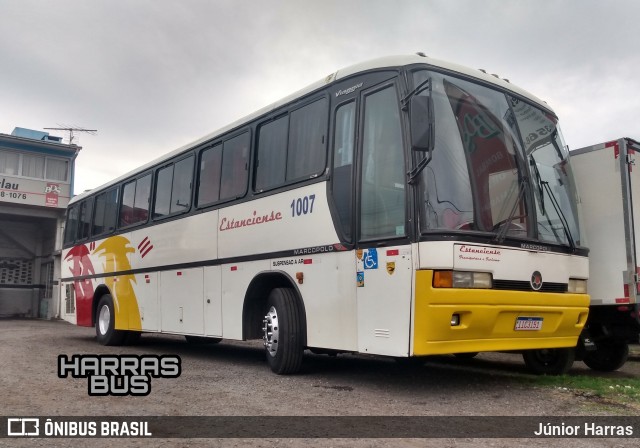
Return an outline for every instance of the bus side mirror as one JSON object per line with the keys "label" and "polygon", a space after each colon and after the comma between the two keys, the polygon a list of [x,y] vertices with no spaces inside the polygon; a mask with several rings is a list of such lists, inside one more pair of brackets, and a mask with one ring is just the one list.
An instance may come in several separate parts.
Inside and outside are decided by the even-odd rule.
{"label": "bus side mirror", "polygon": [[434,145],[434,128],[433,101],[430,96],[424,96],[416,95],[411,98],[410,103],[410,108],[411,144],[413,151],[431,152]]}

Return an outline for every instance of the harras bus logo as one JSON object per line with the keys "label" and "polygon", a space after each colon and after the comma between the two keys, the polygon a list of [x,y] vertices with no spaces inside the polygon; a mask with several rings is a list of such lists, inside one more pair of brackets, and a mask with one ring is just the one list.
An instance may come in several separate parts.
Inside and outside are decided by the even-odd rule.
{"label": "harras bus logo", "polygon": [[123,396],[127,395],[136,396],[147,396],[151,391],[151,378],[178,378],[181,373],[181,358],[176,355],[83,355],[72,355],[71,359],[61,353],[58,357],[58,378],[65,378],[69,375],[73,378],[88,378],[88,396]]}
{"label": "harras bus logo", "polygon": [[530,283],[533,290],[538,291],[541,289],[543,284],[542,277],[541,273],[538,271],[534,271],[531,277]]}

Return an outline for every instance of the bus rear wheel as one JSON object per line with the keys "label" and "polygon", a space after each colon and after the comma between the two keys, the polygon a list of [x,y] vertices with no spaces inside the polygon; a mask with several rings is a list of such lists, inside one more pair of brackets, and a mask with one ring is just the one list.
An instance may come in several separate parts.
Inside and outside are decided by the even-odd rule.
{"label": "bus rear wheel", "polygon": [[567,372],[572,365],[575,358],[575,352],[573,348],[559,348],[555,349],[545,349],[527,350],[523,352],[524,363],[531,372],[540,375],[561,375]]}
{"label": "bus rear wheel", "polygon": [[597,344],[597,350],[586,352],[583,361],[589,368],[597,371],[608,372],[617,370],[624,365],[628,358],[629,354],[629,347],[627,343],[621,342],[622,343]]}
{"label": "bus rear wheel", "polygon": [[101,297],[99,302],[96,314],[95,326],[97,339],[100,344],[107,346],[111,346],[122,345],[128,332],[115,329],[115,316],[113,300],[111,294],[106,294]]}
{"label": "bus rear wheel", "polygon": [[267,301],[267,312],[263,321],[263,339],[267,361],[272,371],[277,374],[290,374],[298,372],[301,368],[304,350],[303,343],[303,329],[302,316],[295,292],[289,288],[276,288],[271,291]]}

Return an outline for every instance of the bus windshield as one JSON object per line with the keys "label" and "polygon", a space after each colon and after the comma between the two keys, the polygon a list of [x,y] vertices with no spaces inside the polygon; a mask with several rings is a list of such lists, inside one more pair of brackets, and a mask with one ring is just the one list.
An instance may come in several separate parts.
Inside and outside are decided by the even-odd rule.
{"label": "bus windshield", "polygon": [[524,150],[532,173],[531,177],[536,207],[536,227],[540,241],[562,244],[571,244],[571,240],[579,240],[579,227],[577,217],[575,184],[568,159],[568,152],[563,140],[556,118],[516,98],[509,97],[524,143]]}
{"label": "bus windshield", "polygon": [[432,84],[432,92],[435,126],[435,143],[431,161],[421,175],[420,229],[422,233],[450,231],[465,231],[490,233],[504,237],[536,240],[566,245],[571,241],[579,245],[579,232],[575,202],[574,184],[567,161],[566,150],[560,136],[555,117],[529,104],[495,90],[454,77],[422,70],[413,73],[414,86],[430,77]]}

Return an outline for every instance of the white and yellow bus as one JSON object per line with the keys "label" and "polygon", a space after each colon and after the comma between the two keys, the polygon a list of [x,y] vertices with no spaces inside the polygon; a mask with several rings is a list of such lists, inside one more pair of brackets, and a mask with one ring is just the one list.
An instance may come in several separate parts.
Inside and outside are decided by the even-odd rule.
{"label": "white and yellow bus", "polygon": [[383,58],[346,68],[276,103],[70,201],[64,235],[62,276],[63,317],[80,326],[95,326],[98,341],[109,346],[124,343],[145,331],[186,335],[187,341],[263,339],[269,366],[279,375],[299,371],[305,349],[327,353],[353,352],[404,358],[440,354],[468,355],[480,351],[523,351],[526,364],[536,372],[561,373],[570,367],[576,342],[587,318],[589,298],[586,292],[588,273],[587,250],[581,246],[574,180],[555,114],[544,102],[498,77],[418,55]]}

